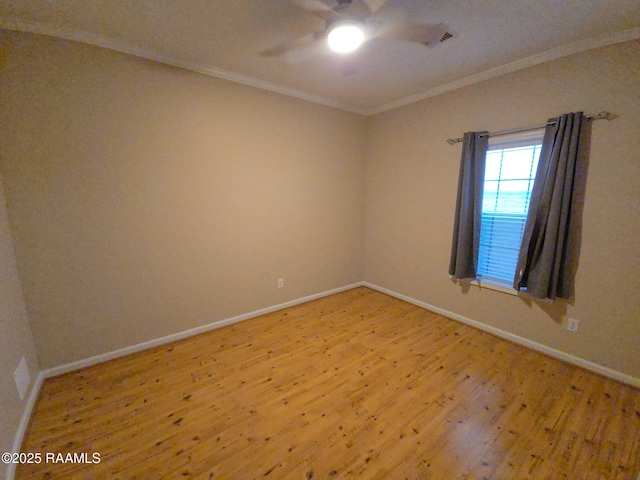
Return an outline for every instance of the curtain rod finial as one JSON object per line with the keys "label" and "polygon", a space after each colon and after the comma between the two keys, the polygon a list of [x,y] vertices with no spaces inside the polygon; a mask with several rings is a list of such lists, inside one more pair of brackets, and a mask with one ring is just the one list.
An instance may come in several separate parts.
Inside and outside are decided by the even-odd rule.
{"label": "curtain rod finial", "polygon": [[607,111],[602,111],[595,115],[591,115],[587,117],[593,120],[601,119],[605,119],[609,121],[614,119],[618,117],[618,115]]}

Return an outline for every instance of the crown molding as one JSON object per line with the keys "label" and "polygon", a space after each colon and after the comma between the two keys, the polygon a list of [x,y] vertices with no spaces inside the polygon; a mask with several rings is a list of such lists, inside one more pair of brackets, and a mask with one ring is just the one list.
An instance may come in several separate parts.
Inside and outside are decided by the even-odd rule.
{"label": "crown molding", "polygon": [[10,30],[45,35],[97,46],[183,69],[249,86],[289,96],[362,115],[365,115],[365,111],[359,108],[306,92],[238,73],[193,62],[189,62],[131,43],[112,37],[72,29],[46,23],[25,21],[21,19],[0,17],[0,29]]}
{"label": "crown molding", "polygon": [[593,49],[640,38],[640,28],[632,28],[597,37],[582,40],[568,45],[555,48],[548,51],[519,60],[443,85],[432,88],[421,93],[400,99],[365,111],[365,115],[369,116],[418,102],[422,100],[455,90],[510,73],[546,62]]}
{"label": "crown molding", "polygon": [[509,73],[574,54],[593,49],[640,38],[640,27],[623,30],[597,37],[586,39],[522,59],[443,85],[369,109],[363,109],[306,92],[230,71],[192,62],[188,62],[112,37],[90,33],[45,23],[33,22],[15,18],[0,18],[0,28],[10,30],[46,35],[98,46],[202,74],[281,94],[362,115],[371,116],[414,103]]}

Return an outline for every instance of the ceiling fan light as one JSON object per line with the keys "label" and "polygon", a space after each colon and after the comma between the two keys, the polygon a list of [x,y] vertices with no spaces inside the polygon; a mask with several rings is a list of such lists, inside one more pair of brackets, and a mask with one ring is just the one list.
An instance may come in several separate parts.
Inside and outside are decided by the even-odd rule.
{"label": "ceiling fan light", "polygon": [[329,47],[333,50],[339,53],[347,53],[356,50],[364,41],[365,37],[363,23],[356,20],[350,19],[341,19],[330,25],[327,39]]}

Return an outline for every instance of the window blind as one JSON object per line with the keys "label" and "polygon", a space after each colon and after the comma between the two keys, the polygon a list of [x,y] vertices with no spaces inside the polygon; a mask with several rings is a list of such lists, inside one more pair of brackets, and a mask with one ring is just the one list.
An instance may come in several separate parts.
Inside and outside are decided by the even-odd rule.
{"label": "window blind", "polygon": [[489,144],[486,160],[477,276],[479,280],[492,282],[503,286],[512,287],[521,243],[539,156],[543,133],[539,132],[534,136],[529,133],[525,139],[521,134],[511,139],[501,138],[494,144]]}

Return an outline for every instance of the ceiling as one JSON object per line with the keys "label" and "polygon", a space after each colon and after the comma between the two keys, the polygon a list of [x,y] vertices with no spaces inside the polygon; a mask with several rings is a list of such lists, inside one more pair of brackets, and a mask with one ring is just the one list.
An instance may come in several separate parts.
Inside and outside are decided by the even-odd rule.
{"label": "ceiling", "polygon": [[640,2],[636,0],[387,0],[364,0],[374,8],[380,4],[379,18],[432,24],[445,23],[453,37],[433,47],[396,40],[375,38],[367,42],[357,51],[349,55],[331,54],[322,41],[291,53],[272,57],[261,55],[264,51],[324,29],[323,19],[296,6],[292,0],[0,0],[0,24],[6,29],[43,33],[102,46],[216,76],[364,114],[373,114],[515,70],[588,49],[640,37]]}

